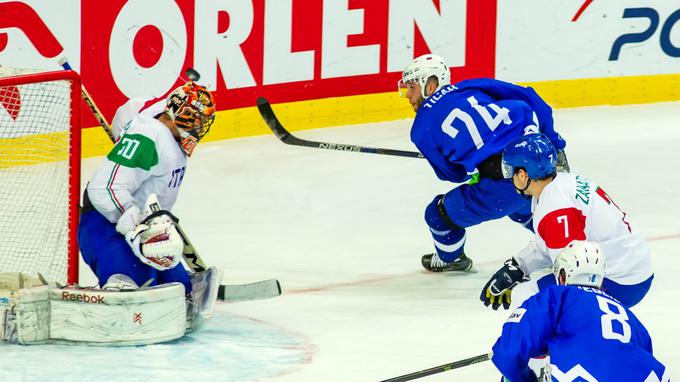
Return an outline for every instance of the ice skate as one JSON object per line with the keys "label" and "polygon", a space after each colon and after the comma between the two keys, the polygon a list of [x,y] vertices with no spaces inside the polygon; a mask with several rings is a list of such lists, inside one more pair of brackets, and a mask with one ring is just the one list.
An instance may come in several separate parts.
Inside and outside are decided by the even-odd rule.
{"label": "ice skate", "polygon": [[468,272],[472,270],[473,261],[464,254],[462,254],[459,258],[452,262],[448,263],[441,260],[437,253],[424,255],[420,261],[425,269],[432,272],[450,272],[454,271],[459,272]]}

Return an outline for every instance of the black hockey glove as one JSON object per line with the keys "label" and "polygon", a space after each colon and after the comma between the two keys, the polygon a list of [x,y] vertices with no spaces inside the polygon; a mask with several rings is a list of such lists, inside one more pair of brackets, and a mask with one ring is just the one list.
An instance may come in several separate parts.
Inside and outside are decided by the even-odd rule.
{"label": "black hockey glove", "polygon": [[491,278],[484,287],[480,296],[480,300],[487,306],[491,305],[494,310],[497,310],[502,304],[505,310],[510,308],[510,297],[511,289],[517,284],[523,280],[525,275],[513,257],[505,261],[504,266],[497,271]]}
{"label": "black hockey glove", "polygon": [[562,172],[569,173],[570,169],[566,154],[564,150],[558,150],[557,153],[556,168],[558,172]]}

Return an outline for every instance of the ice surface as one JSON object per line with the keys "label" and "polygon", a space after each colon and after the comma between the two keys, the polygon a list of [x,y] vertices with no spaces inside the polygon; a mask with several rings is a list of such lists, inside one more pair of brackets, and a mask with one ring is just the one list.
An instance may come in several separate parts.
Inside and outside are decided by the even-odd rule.
{"label": "ice surface", "polygon": [[[424,208],[437,193],[446,192],[453,185],[438,181],[425,160],[331,151],[283,145],[273,135],[201,144],[190,162],[174,212],[206,261],[224,268],[226,283],[243,283],[272,277],[280,280],[285,294],[270,300],[218,304],[213,317],[202,330],[174,343],[134,348],[102,348],[58,346],[0,347],[0,373],[6,381],[230,381],[377,381],[488,352],[509,312],[486,309],[478,299],[481,287],[505,259],[522,249],[531,234],[506,218],[469,229],[466,251],[475,262],[478,274],[428,274],[420,267],[420,256],[433,250],[422,216]],[[680,137],[680,102],[648,105],[555,110],[557,128],[568,141],[567,152],[572,170],[599,182],[629,215],[631,224],[649,240],[656,277],[647,298],[633,310],[650,331],[657,357],[673,370],[680,370],[680,331],[677,327],[680,262],[680,181],[678,177]],[[414,150],[408,139],[409,120],[299,132],[301,138]],[[429,377],[422,381],[497,381],[500,374],[487,362]],[[100,158],[84,160],[83,185],[88,180]],[[94,280],[87,270],[82,272],[84,283]]]}

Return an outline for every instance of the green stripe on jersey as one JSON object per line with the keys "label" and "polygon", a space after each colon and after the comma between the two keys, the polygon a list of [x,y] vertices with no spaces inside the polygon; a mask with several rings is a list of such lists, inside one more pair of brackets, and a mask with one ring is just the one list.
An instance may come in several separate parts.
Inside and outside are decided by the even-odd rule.
{"label": "green stripe on jersey", "polygon": [[125,134],[114,147],[107,157],[111,161],[126,167],[133,168],[140,168],[147,171],[158,163],[158,154],[156,150],[155,144],[152,140],[145,136],[140,134]]}

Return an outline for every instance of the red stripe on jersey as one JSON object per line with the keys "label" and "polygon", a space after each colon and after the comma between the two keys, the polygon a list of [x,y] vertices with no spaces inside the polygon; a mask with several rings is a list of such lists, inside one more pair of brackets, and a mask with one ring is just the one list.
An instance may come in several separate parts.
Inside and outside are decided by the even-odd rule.
{"label": "red stripe on jersey", "polygon": [[539,235],[545,242],[548,248],[553,249],[558,249],[566,247],[572,240],[586,240],[585,232],[586,218],[581,211],[576,208],[571,207],[553,211],[544,216],[539,223],[537,231]]}
{"label": "red stripe on jersey", "polygon": [[599,196],[603,198],[607,203],[607,204],[611,204],[612,202],[611,198],[609,196],[602,188],[598,187],[597,186],[596,192]]}

